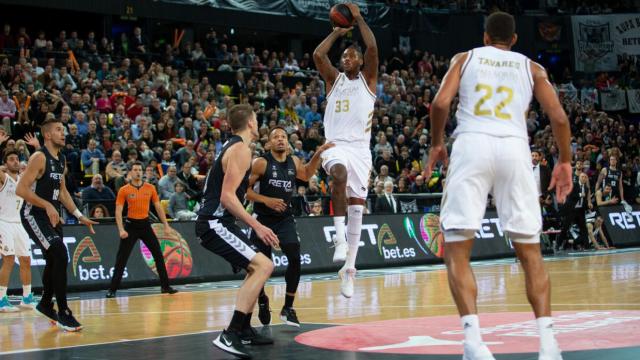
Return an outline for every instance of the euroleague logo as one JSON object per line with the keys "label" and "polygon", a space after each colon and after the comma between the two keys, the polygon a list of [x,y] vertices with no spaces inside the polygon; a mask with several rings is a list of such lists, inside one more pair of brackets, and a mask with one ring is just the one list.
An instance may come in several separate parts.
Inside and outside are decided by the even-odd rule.
{"label": "euroleague logo", "polygon": [[[166,269],[170,279],[185,277],[190,276],[193,266],[193,260],[190,248],[186,241],[178,231],[174,230],[175,237],[164,233],[164,224],[152,224],[152,228],[158,239],[164,258]],[[142,243],[140,243],[140,250],[144,260],[147,265],[153,272],[157,274],[155,262],[149,249]]]}

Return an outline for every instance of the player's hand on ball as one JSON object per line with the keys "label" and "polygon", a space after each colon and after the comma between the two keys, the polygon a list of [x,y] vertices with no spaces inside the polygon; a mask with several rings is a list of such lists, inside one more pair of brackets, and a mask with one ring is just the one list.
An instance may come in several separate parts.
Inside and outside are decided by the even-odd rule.
{"label": "player's hand on ball", "polygon": [[358,5],[353,3],[346,3],[345,5],[348,7],[351,12],[351,13],[355,20],[356,19],[361,16],[361,13]]}
{"label": "player's hand on ball", "polygon": [[277,198],[267,198],[269,199],[265,200],[265,205],[271,209],[276,211],[279,212],[283,212],[287,209],[287,205],[284,200]]}
{"label": "player's hand on ball", "polygon": [[446,147],[444,144],[432,145],[429,151],[429,155],[425,171],[423,172],[423,176],[426,182],[430,178],[433,170],[437,162],[442,162],[446,166],[448,163],[448,155]]}
{"label": "player's hand on ball", "polygon": [[266,244],[275,248],[280,246],[279,245],[279,241],[277,237],[273,231],[267,227],[263,225],[258,225],[258,226],[255,230],[258,237]]}
{"label": "player's hand on ball", "polygon": [[353,27],[346,28],[334,27],[333,30],[334,33],[341,37],[343,36],[353,29]]}
{"label": "player's hand on ball", "polygon": [[571,164],[567,162],[568,163],[558,163],[554,168],[549,188],[549,190],[556,188],[556,198],[559,203],[565,203],[567,196],[571,193],[573,186],[572,175],[572,171]]}
{"label": "player's hand on ball", "polygon": [[95,232],[93,228],[93,225],[98,224],[98,222],[92,220],[84,216],[83,216],[79,218],[79,222],[89,227],[89,230],[91,234],[95,234]]}
{"label": "player's hand on ball", "polygon": [[119,232],[119,235],[121,239],[125,239],[129,236],[127,231],[123,230]]}

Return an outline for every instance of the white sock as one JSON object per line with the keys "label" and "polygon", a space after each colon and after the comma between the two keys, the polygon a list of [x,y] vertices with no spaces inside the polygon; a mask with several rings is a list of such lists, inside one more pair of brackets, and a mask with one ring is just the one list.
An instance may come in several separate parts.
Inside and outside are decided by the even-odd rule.
{"label": "white sock", "polygon": [[555,337],[553,331],[553,321],[551,317],[540,317],[536,319],[539,331],[540,343],[540,349],[553,349],[556,345]]}
{"label": "white sock", "polygon": [[31,284],[27,285],[23,285],[23,297],[25,297],[31,294]]}
{"label": "white sock", "polygon": [[336,241],[337,243],[341,243],[346,242],[345,231],[345,216],[334,216],[333,218],[335,230],[336,232]]}
{"label": "white sock", "polygon": [[355,264],[361,236],[362,221],[364,206],[360,205],[349,205],[348,208],[347,239],[349,247],[345,264],[345,268],[351,268],[355,269]]}
{"label": "white sock", "polygon": [[6,297],[8,287],[0,286],[0,299],[4,298],[5,295]]}
{"label": "white sock", "polygon": [[461,323],[464,331],[465,339],[465,344],[473,346],[482,345],[482,340],[480,331],[479,320],[478,315],[474,314],[470,314],[461,317]]}

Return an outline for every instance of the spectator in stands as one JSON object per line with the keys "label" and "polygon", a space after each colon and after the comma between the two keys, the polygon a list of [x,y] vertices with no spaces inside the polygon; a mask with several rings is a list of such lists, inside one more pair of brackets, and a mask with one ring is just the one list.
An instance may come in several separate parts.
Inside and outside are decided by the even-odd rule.
{"label": "spectator in stands", "polygon": [[114,192],[108,187],[104,186],[103,179],[100,174],[97,174],[92,177],[92,181],[90,186],[82,190],[82,202],[85,206],[85,208],[90,208],[97,204],[101,203],[105,205],[113,211],[114,208],[115,196]]}
{"label": "spectator in stands", "polygon": [[174,193],[170,196],[169,203],[167,208],[167,212],[170,217],[177,220],[195,220],[197,214],[192,211],[188,209],[188,202],[189,198],[185,192],[185,185],[179,181],[175,183],[175,189]]}
{"label": "spectator in stands", "polygon": [[387,165],[381,165],[380,170],[374,180],[377,184],[377,182],[381,182],[384,184],[388,181],[392,182],[393,184],[394,179],[390,176],[389,175],[389,169]]}
{"label": "spectator in stands", "polygon": [[374,210],[376,214],[394,214],[398,212],[398,208],[399,204],[396,198],[393,194],[394,185],[392,181],[386,181],[384,184],[384,189],[383,194],[376,199]]}
{"label": "spectator in stands", "polygon": [[101,204],[96,204],[98,205],[93,206],[89,212],[89,217],[92,219],[99,219],[106,218],[110,217],[110,216],[109,212],[105,206]]}
{"label": "spectator in stands", "polygon": [[429,193],[428,188],[426,184],[422,175],[417,175],[415,178],[415,182],[411,185],[410,190],[411,188],[411,193],[415,194],[424,193]]}
{"label": "spectator in stands", "polygon": [[159,179],[158,184],[158,189],[161,200],[169,200],[171,196],[175,191],[175,183],[180,181],[177,176],[177,170],[175,166],[170,166],[167,170],[166,174]]}
{"label": "spectator in stands", "polygon": [[125,184],[126,180],[126,176],[128,168],[126,163],[122,160],[122,156],[120,152],[116,150],[112,154],[112,159],[107,165],[105,170],[106,180],[107,184],[111,187],[117,192],[121,186]]}
{"label": "spectator in stands", "polygon": [[546,160],[543,155],[539,150],[535,150],[531,152],[532,158],[534,176],[537,186],[539,195],[542,196],[548,189],[550,183],[551,177],[551,172],[550,168],[546,164]]}
{"label": "spectator in stands", "polygon": [[178,173],[177,177],[183,184],[184,189],[183,189],[189,200],[199,201],[202,197],[202,192],[198,184],[198,180],[197,175],[193,175],[192,171],[192,164],[190,161],[186,161],[182,166],[182,170]]}
{"label": "spectator in stands", "polygon": [[106,161],[104,154],[97,148],[96,140],[92,139],[88,141],[88,146],[86,149],[82,150],[81,157],[82,164],[84,168],[85,175],[92,175],[99,174],[100,170],[103,166]]}
{"label": "spectator in stands", "polygon": [[323,215],[323,211],[322,204],[321,200],[317,200],[310,203],[310,207],[311,211],[310,210],[309,216],[321,216]]}

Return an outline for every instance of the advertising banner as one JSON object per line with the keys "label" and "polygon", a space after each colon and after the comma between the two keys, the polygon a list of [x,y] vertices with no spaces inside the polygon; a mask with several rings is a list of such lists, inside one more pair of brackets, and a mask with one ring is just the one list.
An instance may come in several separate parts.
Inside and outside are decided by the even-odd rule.
{"label": "advertising banner", "polygon": [[575,63],[576,71],[592,72],[605,71],[618,71],[618,59],[625,54],[629,56],[640,56],[640,14],[616,14],[614,15],[604,15],[572,16],[573,40],[575,55]]}
{"label": "advertising banner", "polygon": [[[422,214],[369,215],[364,217],[358,260],[358,268],[370,268],[442,262],[443,250],[443,236],[439,228],[439,215],[431,213]],[[96,235],[89,234],[85,226],[69,225],[64,227],[64,241],[69,254],[68,275],[69,287],[75,289],[106,289],[110,284],[120,239],[115,224],[95,225]],[[195,226],[193,222],[175,222],[171,225],[180,235],[179,240],[165,235],[161,224],[153,224],[153,229],[159,240],[170,279],[175,283],[184,283],[225,280],[242,277],[242,274],[233,274],[231,267],[225,260],[203,248],[195,235]],[[340,265],[332,263],[332,237],[335,231],[331,217],[296,217],[298,233],[301,240],[301,266],[303,273],[337,271]],[[481,229],[477,234],[472,254],[473,258],[486,258],[512,256],[514,251],[501,229],[495,212],[488,210]],[[134,247],[124,272],[122,287],[159,284],[154,260],[145,245],[140,240]],[[32,245],[32,283],[34,287],[41,287],[41,276],[45,263],[41,250]],[[278,275],[284,274],[289,261],[282,252],[274,251],[272,257]],[[10,289],[20,289],[17,263],[10,282]]]}
{"label": "advertising banner", "polygon": [[621,205],[616,205],[614,206],[609,206],[599,207],[599,211],[604,220],[604,224],[614,246],[618,247],[623,246],[635,246],[640,245],[640,205],[632,205],[632,212],[626,212],[624,207]]}

